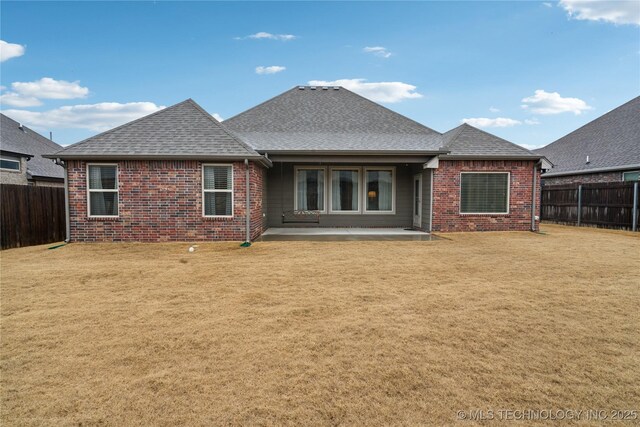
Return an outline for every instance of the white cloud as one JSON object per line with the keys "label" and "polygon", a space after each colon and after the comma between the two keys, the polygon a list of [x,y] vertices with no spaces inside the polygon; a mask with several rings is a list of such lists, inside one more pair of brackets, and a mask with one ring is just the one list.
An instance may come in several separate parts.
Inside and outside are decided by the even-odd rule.
{"label": "white cloud", "polygon": [[38,112],[10,109],[3,112],[19,122],[24,123],[31,127],[43,129],[62,128],[86,129],[99,132],[104,131],[162,109],[165,106],[158,106],[152,102],[110,103],[103,103],[66,106],[46,111]]}
{"label": "white cloud", "polygon": [[499,111],[501,110],[495,107],[491,106],[490,108],[489,106],[489,111],[493,113],[501,112]]}
{"label": "white cloud", "polygon": [[533,96],[522,99],[523,104],[521,108],[527,109],[536,114],[549,115],[570,112],[575,115],[579,115],[584,111],[589,110],[592,108],[583,100],[576,98],[562,98],[558,92],[547,92],[543,90],[536,90]]}
{"label": "white cloud", "polygon": [[357,93],[373,101],[379,102],[396,103],[408,99],[423,98],[422,94],[416,92],[416,86],[401,82],[366,82],[366,79],[339,79],[332,81],[312,80],[307,83],[313,86],[340,86]]}
{"label": "white cloud", "polygon": [[552,3],[548,2],[543,2],[543,5],[549,8],[553,7]]}
{"label": "white cloud", "polygon": [[24,55],[25,50],[24,46],[17,44],[7,42],[3,40],[0,40],[0,62],[3,62],[7,60],[12,58],[17,57]]}
{"label": "white cloud", "polygon": [[365,47],[363,50],[364,52],[371,53],[377,56],[384,58],[388,58],[393,55],[385,47],[377,46],[375,47]]}
{"label": "white cloud", "polygon": [[466,123],[473,126],[481,128],[501,127],[510,127],[522,124],[522,122],[518,120],[507,118],[499,117],[497,118],[466,118],[461,120],[461,123]]}
{"label": "white cloud", "polygon": [[222,122],[224,119],[217,113],[213,113],[211,114],[217,121]]}
{"label": "white cloud", "polygon": [[599,0],[560,0],[559,5],[565,9],[571,18],[582,20],[602,21],[617,24],[629,24],[640,25],[640,2],[636,1],[621,1],[609,0],[605,1]]}
{"label": "white cloud", "polygon": [[276,40],[285,41],[289,41],[293,40],[297,38],[297,36],[289,34],[274,34],[266,32],[260,32],[243,37],[235,37],[236,40],[251,39],[255,39],[259,40],[264,39]]}
{"label": "white cloud", "polygon": [[540,123],[538,119],[534,117],[535,118],[529,119],[524,120],[524,123],[528,125],[539,125]]}
{"label": "white cloud", "polygon": [[0,105],[8,105],[18,107],[31,107],[43,105],[41,101],[34,97],[25,97],[19,94],[13,92],[9,92],[0,95]]}
{"label": "white cloud", "polygon": [[259,66],[255,68],[255,72],[260,75],[267,74],[274,74],[286,70],[286,67],[282,66],[277,66],[273,65],[275,66]]}
{"label": "white cloud", "polygon": [[31,82],[15,82],[11,84],[13,91],[23,96],[29,97],[29,96],[41,99],[68,99],[83,98],[87,96],[89,92],[88,88],[80,86],[79,81],[70,82],[62,80],[56,80],[52,78],[46,77],[39,80]]}

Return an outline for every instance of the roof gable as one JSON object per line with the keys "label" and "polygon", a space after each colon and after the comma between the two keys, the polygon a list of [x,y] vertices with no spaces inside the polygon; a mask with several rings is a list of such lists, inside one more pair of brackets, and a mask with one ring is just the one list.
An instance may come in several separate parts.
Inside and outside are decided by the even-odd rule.
{"label": "roof gable", "polygon": [[529,157],[538,158],[540,156],[522,147],[465,123],[443,134],[443,142],[445,149],[450,150],[449,157],[461,156],[492,157]]}
{"label": "roof gable", "polygon": [[182,102],[74,144],[55,154],[62,158],[92,157],[97,158],[146,157],[169,158],[194,157],[260,157],[256,152],[225,129],[219,122],[192,100],[188,99]]}
{"label": "roof gable", "polygon": [[[588,172],[593,169],[613,169],[617,167],[634,166],[640,165],[640,96],[633,99],[546,146],[534,152],[546,156],[555,166],[548,174],[574,172]],[[590,159],[587,164],[587,155]]]}
{"label": "roof gable", "polygon": [[368,150],[406,150],[423,151],[438,150],[440,146],[440,133],[371,101],[342,87],[326,87],[298,86],[229,119],[224,121],[224,125],[246,141],[256,149],[261,151],[296,150],[343,150],[347,151]]}
{"label": "roof gable", "polygon": [[33,176],[49,178],[63,178],[63,168],[57,165],[50,160],[42,157],[43,154],[48,154],[62,149],[62,147],[54,142],[25,126],[20,127],[20,123],[3,114],[0,113],[1,118],[0,127],[0,146],[3,151],[31,156],[31,158],[27,163],[27,173]]}

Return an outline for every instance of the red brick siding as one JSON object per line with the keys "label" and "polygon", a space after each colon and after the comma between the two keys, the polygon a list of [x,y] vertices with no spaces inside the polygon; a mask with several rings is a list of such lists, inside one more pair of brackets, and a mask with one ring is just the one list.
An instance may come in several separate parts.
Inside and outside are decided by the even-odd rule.
{"label": "red brick siding", "polygon": [[577,184],[590,183],[620,182],[623,180],[623,174],[620,170],[615,172],[599,173],[576,175],[572,175],[553,177],[542,177],[545,185]]}
{"label": "red brick siding", "polygon": [[[233,163],[234,193],[234,218],[204,218],[202,212],[202,162],[194,161],[125,161],[113,162],[118,164],[119,218],[89,218],[87,210],[86,175],[86,162],[71,160],[68,164],[69,182],[71,241],[132,241],[147,242],[170,241],[205,241],[222,240],[243,241],[246,235],[245,208],[245,176],[246,166],[241,162]],[[263,175],[262,167],[250,162],[252,187],[260,187]],[[257,197],[252,200],[252,217],[261,212],[261,198]],[[257,230],[252,230],[252,235],[257,235]],[[252,189],[252,195],[260,190]]]}
{"label": "red brick siding", "polygon": [[[534,162],[522,161],[455,161],[447,160],[440,162],[438,169],[434,169],[433,184],[433,231],[447,232],[462,231],[526,231],[531,229],[532,178]],[[460,214],[460,175],[462,171],[466,172],[483,171],[510,172],[510,190],[509,213],[504,215],[482,214]],[[540,175],[538,171],[537,175],[536,215],[539,215],[540,185]],[[536,230],[539,225],[536,220]]]}

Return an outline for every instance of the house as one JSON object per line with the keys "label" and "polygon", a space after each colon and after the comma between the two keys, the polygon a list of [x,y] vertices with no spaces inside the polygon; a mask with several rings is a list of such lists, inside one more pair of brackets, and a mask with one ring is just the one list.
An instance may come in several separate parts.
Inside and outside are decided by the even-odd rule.
{"label": "house", "polygon": [[5,115],[0,113],[0,184],[36,185],[41,186],[63,186],[64,169],[60,166],[55,164],[52,160],[42,157],[43,154],[54,152],[64,148]]}
{"label": "house", "polygon": [[546,157],[555,166],[542,175],[545,185],[564,184],[576,184],[605,182],[636,181],[640,179],[640,96],[620,106],[550,144],[534,151],[538,154]]}
{"label": "house", "polygon": [[540,171],[545,166],[544,157],[466,124],[442,134],[341,87],[298,86],[221,123],[190,99],[83,141],[49,156],[65,165],[69,197],[70,241],[152,241],[249,240],[257,238],[269,227],[399,227],[430,231],[537,230]]}

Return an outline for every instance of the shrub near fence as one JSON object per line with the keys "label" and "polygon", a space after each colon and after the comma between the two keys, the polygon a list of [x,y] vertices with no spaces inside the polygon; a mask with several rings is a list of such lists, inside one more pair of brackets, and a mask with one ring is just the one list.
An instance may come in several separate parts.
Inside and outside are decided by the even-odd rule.
{"label": "shrub near fence", "polygon": [[541,200],[541,219],[547,221],[578,225],[590,225],[599,227],[637,230],[640,217],[640,196],[637,182],[609,182],[611,183],[575,184],[565,185],[543,186]]}
{"label": "shrub near fence", "polygon": [[65,239],[65,211],[64,188],[56,187],[45,187],[18,185],[8,185],[2,184],[0,188],[0,241],[2,249],[42,244],[61,241]]}

